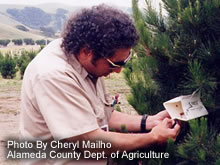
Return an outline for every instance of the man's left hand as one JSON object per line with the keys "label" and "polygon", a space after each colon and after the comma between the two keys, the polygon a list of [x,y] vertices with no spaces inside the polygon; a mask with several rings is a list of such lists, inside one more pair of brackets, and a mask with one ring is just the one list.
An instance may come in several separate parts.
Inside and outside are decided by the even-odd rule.
{"label": "man's left hand", "polygon": [[170,116],[166,110],[162,110],[164,111],[161,111],[158,113],[154,115],[149,115],[146,121],[146,128],[147,130],[151,130],[152,128],[156,126],[160,123],[166,118],[170,118]]}

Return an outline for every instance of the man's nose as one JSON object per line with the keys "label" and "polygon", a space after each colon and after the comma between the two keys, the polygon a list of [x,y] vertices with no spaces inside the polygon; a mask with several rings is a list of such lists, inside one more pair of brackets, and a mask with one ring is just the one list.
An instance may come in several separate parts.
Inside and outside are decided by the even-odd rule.
{"label": "man's nose", "polygon": [[115,68],[114,67],[113,72],[120,73],[122,69],[122,67],[117,67],[119,68]]}

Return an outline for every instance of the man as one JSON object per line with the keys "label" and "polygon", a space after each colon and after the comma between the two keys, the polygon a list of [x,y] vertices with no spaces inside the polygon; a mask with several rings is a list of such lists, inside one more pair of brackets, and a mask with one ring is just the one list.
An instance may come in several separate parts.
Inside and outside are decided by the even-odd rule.
{"label": "man", "polygon": [[[138,38],[136,30],[129,16],[120,11],[104,5],[99,5],[89,9],[85,9],[71,18],[68,22],[63,34],[62,39],[58,39],[52,42],[38,54],[34,60],[29,64],[25,72],[22,86],[21,97],[22,110],[21,113],[21,134],[23,139],[41,139],[45,140],[54,139],[72,142],[83,141],[93,141],[100,140],[111,143],[111,148],[105,148],[97,149],[97,151],[103,151],[108,155],[116,151],[128,151],[149,146],[156,143],[165,143],[170,138],[175,140],[179,132],[180,127],[178,123],[173,127],[174,121],[170,119],[167,112],[163,111],[153,116],[131,116],[113,110],[113,109],[106,93],[102,77],[108,75],[113,72],[119,73],[123,65],[131,58],[131,48],[136,45]],[[127,134],[115,132],[108,132],[109,127],[120,131],[121,125],[125,125],[128,131],[137,132],[144,132],[148,129],[149,133],[145,133]],[[77,161],[76,164],[81,164]]]}

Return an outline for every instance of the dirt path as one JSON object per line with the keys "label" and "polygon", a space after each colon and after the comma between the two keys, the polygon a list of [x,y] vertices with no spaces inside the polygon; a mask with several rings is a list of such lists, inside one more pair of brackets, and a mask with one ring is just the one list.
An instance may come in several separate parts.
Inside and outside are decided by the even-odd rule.
{"label": "dirt path", "polygon": [[[19,125],[20,103],[20,95],[21,81],[19,80],[5,80],[0,78],[0,165],[19,165],[19,161],[9,161],[5,159],[5,153],[4,155],[5,147],[5,140],[8,138],[18,138],[19,134]],[[114,74],[109,77],[105,78],[106,86],[108,92],[113,96],[117,93],[121,94],[120,95],[119,102],[120,100],[119,108],[120,106],[121,111],[130,114],[136,114],[136,113],[130,105],[128,105],[126,98],[129,93],[129,88],[126,84],[124,78],[123,80],[122,74]]]}

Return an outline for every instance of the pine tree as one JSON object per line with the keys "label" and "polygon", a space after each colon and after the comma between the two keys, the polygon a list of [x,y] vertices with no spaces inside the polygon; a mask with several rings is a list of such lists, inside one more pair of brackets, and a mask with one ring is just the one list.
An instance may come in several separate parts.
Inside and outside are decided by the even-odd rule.
{"label": "pine tree", "polygon": [[14,58],[9,54],[8,53],[4,56],[0,54],[0,72],[3,78],[8,79],[13,79],[16,75],[17,70],[16,67],[16,62]]}
{"label": "pine tree", "polygon": [[38,52],[37,51],[33,51],[33,50],[31,51],[22,51],[21,55],[16,59],[17,65],[20,71],[20,75],[21,79],[23,79],[24,73],[26,69],[26,68],[28,65],[34,58]]}
{"label": "pine tree", "polygon": [[171,147],[168,146],[169,151],[173,152],[171,160],[148,160],[143,162],[143,164],[210,164],[216,165],[220,163],[220,139],[219,135],[220,131],[220,69],[219,65],[220,61],[220,0],[163,0],[163,7],[161,4],[159,12],[153,8],[150,1],[146,0],[146,5],[144,10],[139,9],[137,0],[132,0],[133,17],[140,36],[140,40],[138,45],[134,50],[134,56],[124,71],[125,76],[128,84],[131,88],[131,95],[128,99],[129,103],[136,109],[139,114],[154,114],[164,108],[162,103],[177,96],[190,94],[197,89],[200,89],[201,99],[209,113],[207,116],[189,121],[187,126],[179,136],[179,140]]}

